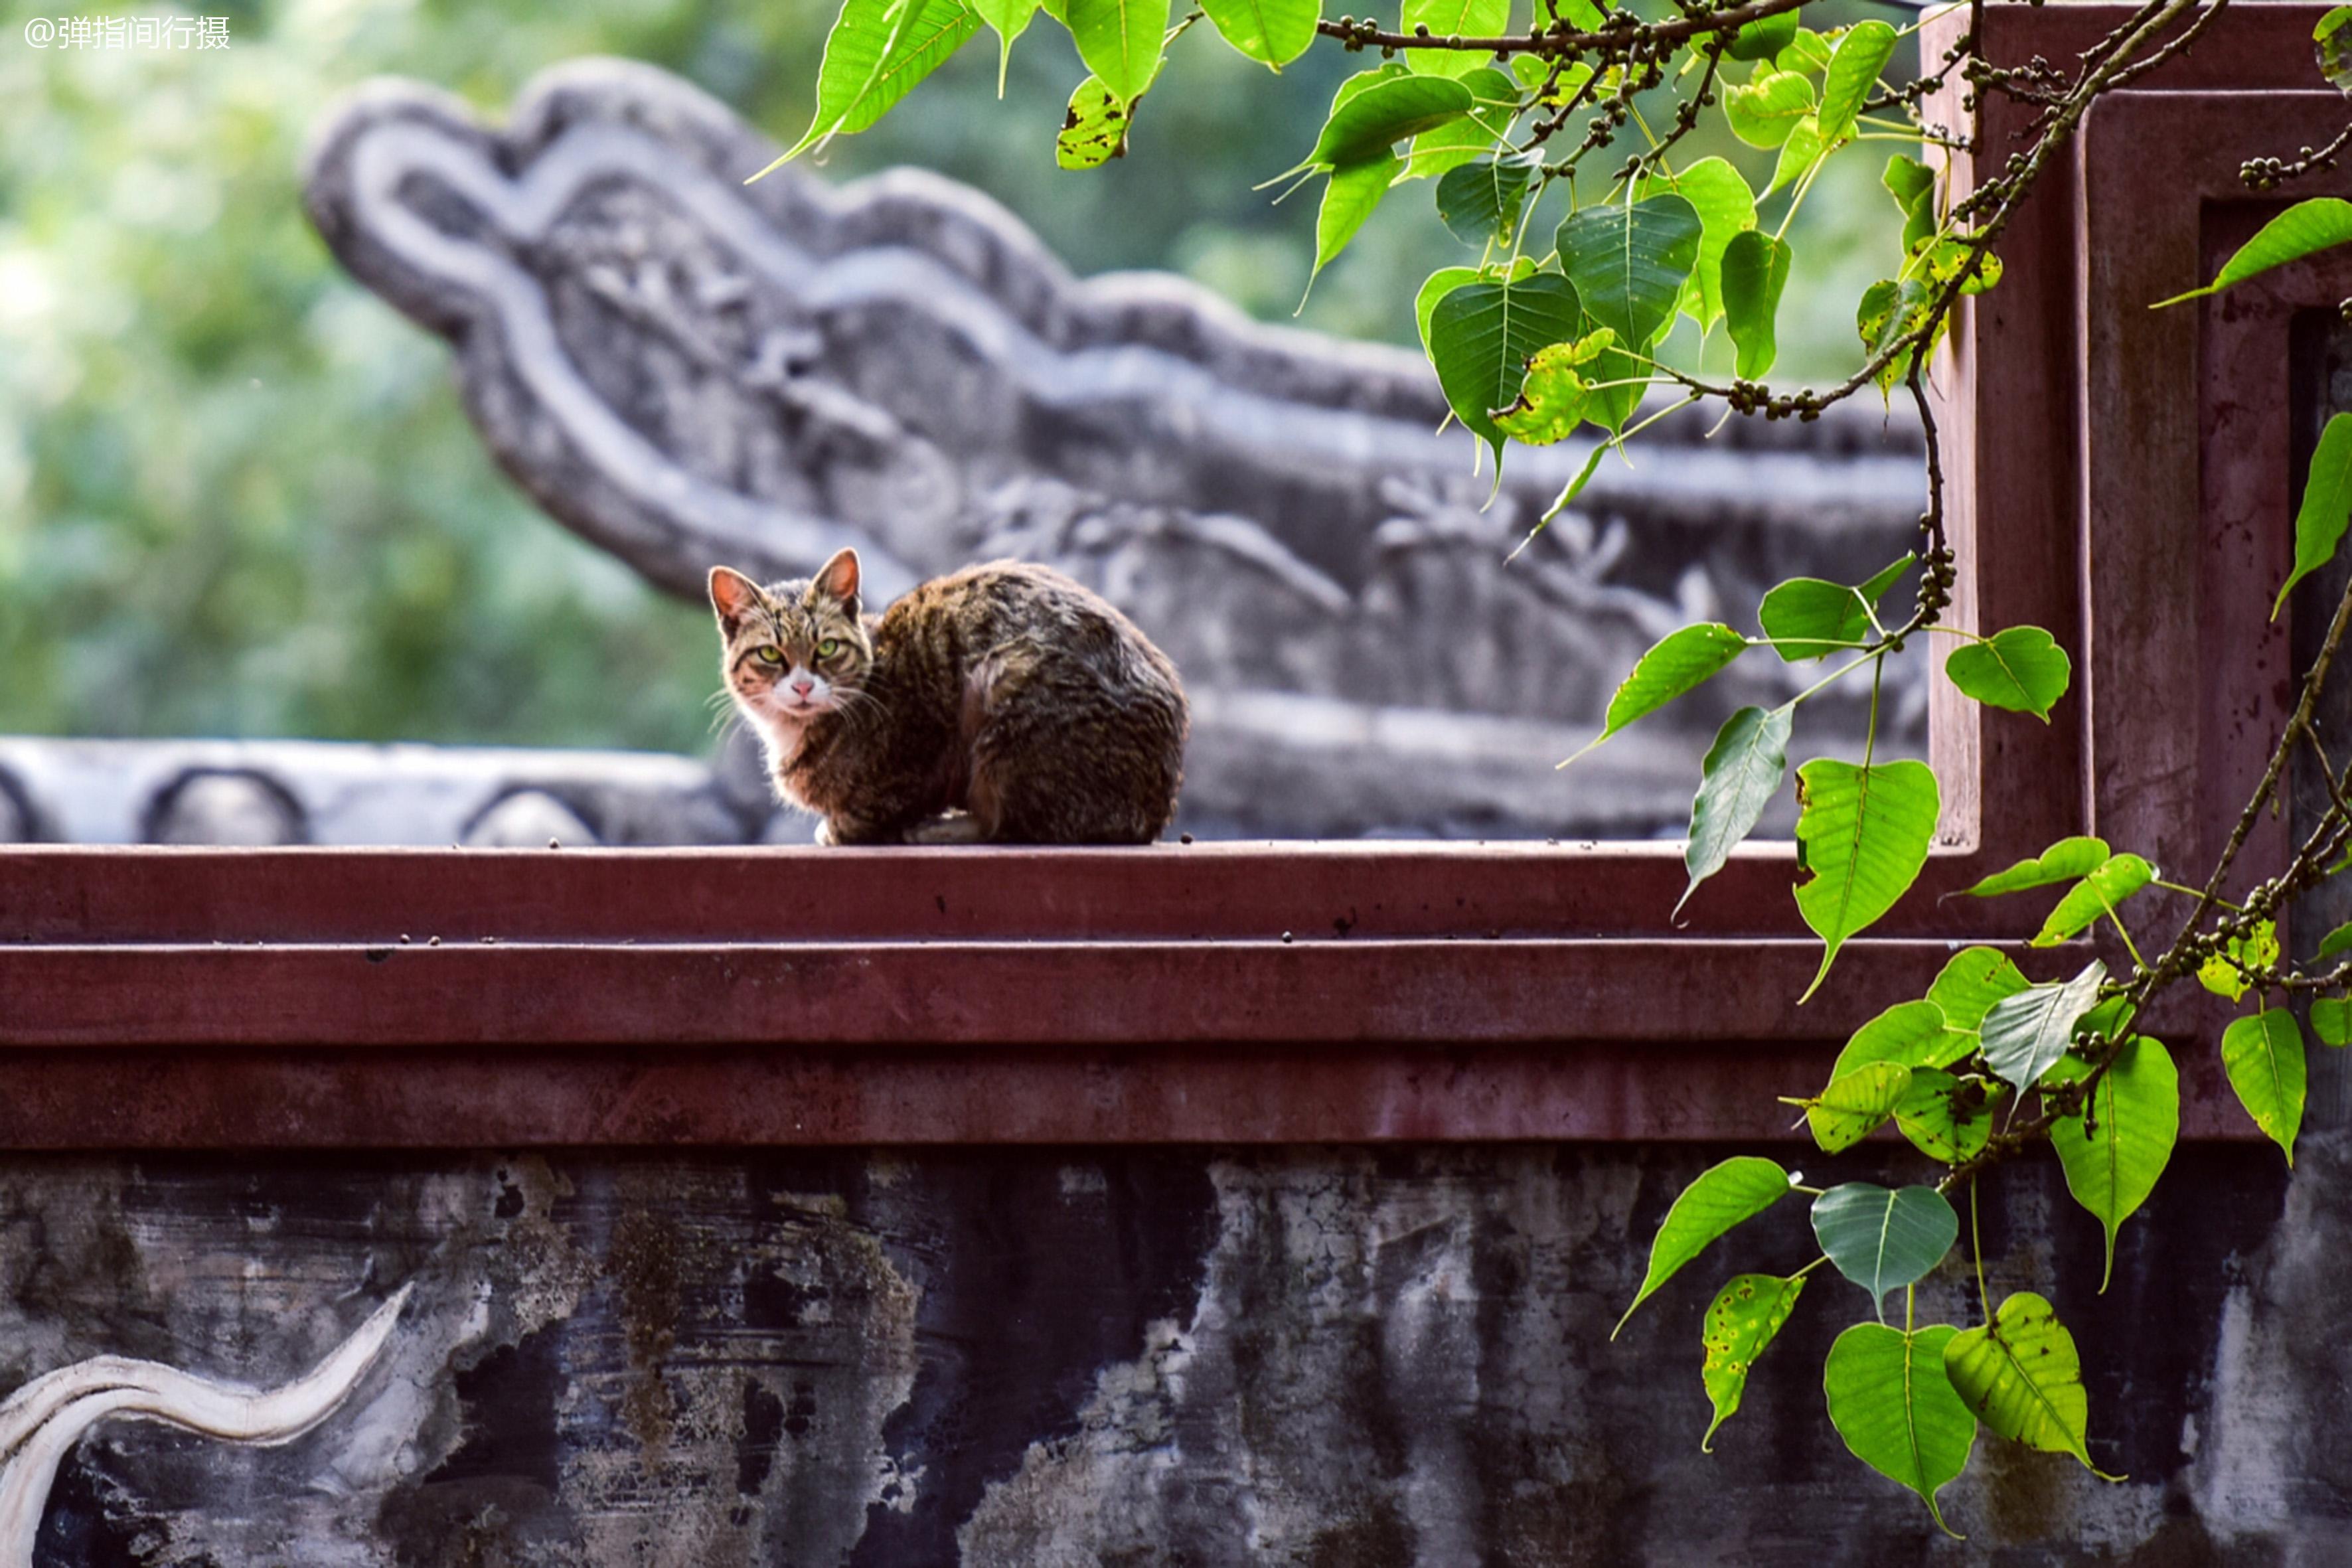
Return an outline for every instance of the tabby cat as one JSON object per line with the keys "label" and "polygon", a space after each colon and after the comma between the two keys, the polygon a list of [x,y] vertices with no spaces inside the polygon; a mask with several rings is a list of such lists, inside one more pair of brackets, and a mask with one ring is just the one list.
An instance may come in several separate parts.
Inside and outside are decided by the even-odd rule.
{"label": "tabby cat", "polygon": [[724,675],[731,698],[762,740],[780,796],[823,817],[817,840],[836,845],[919,842],[1144,843],[1157,838],[1173,816],[1189,724],[1188,705],[1173,665],[1128,618],[1099,596],[1053,569],[1008,560],[924,582],[877,616],[861,616],[857,555],[842,550],[811,579],[762,585],[725,566],[711,571],[709,587],[724,646]]}

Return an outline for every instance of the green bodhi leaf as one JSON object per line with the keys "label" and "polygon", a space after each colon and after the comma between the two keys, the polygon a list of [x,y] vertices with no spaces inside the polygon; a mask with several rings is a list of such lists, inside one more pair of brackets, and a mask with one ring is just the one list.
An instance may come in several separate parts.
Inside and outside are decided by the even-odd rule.
{"label": "green bodhi leaf", "polygon": [[2071,678],[2071,659],[2044,629],[2030,626],[2007,627],[1988,639],[1964,644],[1947,656],[1946,674],[1963,693],[1986,705],[2032,714],[2047,723],[2052,707],[2066,692]]}
{"label": "green bodhi leaf", "polygon": [[1808,1125],[1819,1146],[1830,1154],[1844,1151],[1890,1118],[1910,1085],[1914,1070],[1895,1061],[1871,1061],[1832,1079],[1819,1095],[1810,1099],[1783,1100],[1804,1108]]}
{"label": "green bodhi leaf", "polygon": [[1748,646],[1747,639],[1733,628],[1717,623],[1702,623],[1675,630],[1647,651],[1612,696],[1601,732],[1575,755],[1580,757],[1640,718],[1700,685],[1736,658]]}
{"label": "green bodhi leaf", "polygon": [[751,177],[755,181],[813,146],[820,146],[836,136],[866,130],[978,31],[982,20],[963,0],[846,0],[826,41],[819,74],[816,111],[801,139],[787,152]]}
{"label": "green bodhi leaf", "polygon": [[2085,1110],[2060,1119],[2052,1125],[2051,1141],[2062,1162],[2069,1190],[2079,1204],[2099,1219],[2105,1232],[2105,1260],[2101,1292],[2111,1278],[2116,1231],[2153,1191],[2177,1140],[2179,1126],[2178,1073],[2166,1047],[2153,1038],[2135,1037],[2093,1088]]}
{"label": "green bodhi leaf", "polygon": [[1378,66],[1345,78],[1335,90],[1327,120],[1354,98],[1380,83],[1402,79],[1410,73],[1402,62],[1388,61]]}
{"label": "green bodhi leaf", "polygon": [[1896,345],[1918,331],[1926,321],[1932,296],[1928,287],[1916,279],[1878,281],[1866,289],[1857,308],[1856,329],[1866,352],[1874,362],[1885,354],[1887,360],[1874,374],[1874,380],[1884,395],[1906,378],[1920,347],[1915,342],[1896,350]]}
{"label": "green bodhi leaf", "polygon": [[[1402,31],[1409,35],[1424,25],[1433,37],[1491,37],[1502,33],[1509,22],[1510,0],[1405,0],[1401,16]],[[1441,48],[1408,49],[1404,55],[1412,71],[1456,78],[1483,68],[1486,58],[1475,51]]]}
{"label": "green bodhi leaf", "polygon": [[1202,0],[1202,8],[1227,43],[1241,54],[1276,71],[1304,53],[1315,39],[1319,14],[1318,0]]}
{"label": "green bodhi leaf", "polygon": [[1796,11],[1790,10],[1745,24],[1735,35],[1728,50],[1731,58],[1743,61],[1771,60],[1796,41],[1801,19]]}
{"label": "green bodhi leaf", "polygon": [[997,91],[1000,100],[1003,98],[1007,68],[1013,43],[1025,30],[1038,8],[1038,0],[971,0],[971,8],[1000,37],[1000,62]]}
{"label": "green bodhi leaf", "polygon": [[1634,353],[1629,353],[1622,342],[1605,351],[1596,363],[1591,398],[1586,418],[1615,434],[1622,432],[1635,408],[1639,405],[1653,379],[1653,369],[1646,357],[1650,345],[1643,345]]}
{"label": "green bodhi leaf", "polygon": [[1927,1068],[1913,1069],[1910,1082],[1893,1110],[1897,1129],[1921,1152],[1946,1164],[1956,1164],[1984,1150],[1991,1132],[1993,1106],[2007,1091],[1997,1085],[1990,1095],[1980,1081],[1958,1078],[1947,1072]]}
{"label": "green bodhi leaf", "polygon": [[1865,766],[1819,758],[1799,768],[1800,815],[1795,833],[1801,878],[1794,893],[1802,917],[1825,943],[1822,966],[1800,1003],[1820,987],[1843,942],[1884,916],[1916,879],[1927,858],[1940,809],[1938,785],[1927,764],[1911,760]]}
{"label": "green bodhi leaf", "polygon": [[1455,237],[1467,244],[1483,245],[1497,237],[1507,238],[1517,220],[1533,166],[1524,158],[1512,155],[1468,162],[1446,171],[1438,180],[1434,200],[1442,221]]}
{"label": "green bodhi leaf", "polygon": [[1870,95],[1897,43],[1896,30],[1885,22],[1869,19],[1852,27],[1837,44],[1825,76],[1819,115],[1820,133],[1825,145],[1834,144],[1853,133],[1861,107]]}
{"label": "green bodhi leaf", "polygon": [[[2333,929],[2323,938],[2317,949],[2316,956],[2322,959],[2352,950],[2352,922],[2347,922]],[[2266,930],[2270,931],[2271,951],[2273,962],[2276,955],[2275,930],[2264,921],[2263,926],[2257,931]]]}
{"label": "green bodhi leaf", "polygon": [[1727,330],[1736,348],[1736,373],[1741,379],[1757,380],[1769,374],[1777,358],[1777,310],[1790,273],[1793,252],[1785,242],[1759,229],[1746,229],[1732,237],[1722,257],[1720,288]]}
{"label": "green bodhi leaf", "polygon": [[1850,1450],[1872,1468],[1915,1491],[1927,1504],[1939,1529],[1951,1535],[1935,1500],[1938,1489],[1962,1473],[1973,1444],[1978,1421],[1950,1384],[1944,1363],[1945,1350],[1958,1331],[1947,1323],[1907,1332],[1875,1323],[1859,1323],[1845,1330],[1832,1346],[1824,1368],[1824,1386],[1831,1419]]}
{"label": "green bodhi leaf", "polygon": [[1937,175],[1926,163],[1901,154],[1891,156],[1881,181],[1895,198],[1906,220],[1901,241],[1906,255],[1914,253],[1936,235],[1938,226],[1936,205]]}
{"label": "green bodhi leaf", "polygon": [[1089,76],[1073,93],[1056,144],[1056,164],[1066,169],[1092,168],[1125,153],[1129,119],[1129,106],[1105,87],[1098,79]]}
{"label": "green bodhi leaf", "polygon": [[1927,1000],[1939,1005],[1950,1028],[1974,1035],[1991,1006],[2003,998],[2028,989],[2030,983],[2011,960],[1995,949],[1979,946],[1967,949],[1950,958],[1927,993]]}
{"label": "green bodhi leaf", "polygon": [[2124,901],[2150,884],[2158,875],[2155,868],[2142,857],[2127,853],[2111,857],[2092,870],[2060,900],[2031,943],[2034,946],[2053,946],[2080,931],[2101,917],[2112,914]]}
{"label": "green bodhi leaf", "polygon": [[1584,418],[1590,404],[1589,376],[1591,365],[1614,342],[1614,333],[1602,327],[1586,338],[1570,342],[1550,344],[1537,352],[1529,360],[1518,398],[1509,408],[1494,411],[1495,425],[1510,437],[1527,445],[1552,445],[1573,432]]}
{"label": "green bodhi leaf", "polygon": [[1805,74],[1816,74],[1825,71],[1832,57],[1836,41],[1843,36],[1843,29],[1833,29],[1826,35],[1801,26],[1789,46],[1776,58],[1774,63],[1780,69]]}
{"label": "green bodhi leaf", "polygon": [[1702,1380],[1715,1412],[1702,1441],[1702,1450],[1710,1452],[1714,1433],[1739,1408],[1749,1372],[1790,1315],[1805,1283],[1804,1278],[1744,1274],[1728,1280],[1704,1316]]}
{"label": "green bodhi leaf", "polygon": [[1768,196],[1801,181],[1833,148],[1823,141],[1815,116],[1808,115],[1799,120],[1781,146],[1772,176],[1764,194]]}
{"label": "green bodhi leaf", "polygon": [[1456,287],[1468,282],[1520,282],[1533,276],[1538,269],[1532,258],[1522,257],[1475,268],[1465,267],[1441,268],[1426,279],[1416,298],[1416,310],[1426,347],[1429,319],[1433,313],[1435,304]]}
{"label": "green bodhi leaf", "polygon": [[2151,309],[2159,309],[2219,292],[2258,274],[2352,240],[2352,203],[2330,196],[2301,201],[2270,221],[2224,264],[2211,283],[2158,302]]}
{"label": "green bodhi leaf", "polygon": [[1807,77],[1790,70],[1761,69],[1751,82],[1728,86],[1723,97],[1727,119],[1735,135],[1748,145],[1765,149],[1777,148],[1789,140],[1799,121],[1815,112],[1814,86]]}
{"label": "green bodhi leaf", "polygon": [[[2206,958],[2197,974],[2202,987],[2234,1003],[2240,1000],[2253,983],[2245,971],[2270,969],[2281,956],[2274,921],[2263,921],[2246,937],[2227,939],[2222,951]],[[2352,924],[2331,932],[2321,943],[2316,955],[2323,959],[2342,949],[2335,944],[2340,937],[2352,938]]]}
{"label": "green bodhi leaf", "polygon": [[2352,415],[2338,413],[2328,418],[2311,459],[2295,522],[2295,563],[2274,603],[2272,619],[2276,620],[2295,584],[2333,559],[2352,513]]}
{"label": "green bodhi leaf", "polygon": [[1403,177],[1407,179],[1439,176],[1453,168],[1495,153],[1507,136],[1519,108],[1520,95],[1511,78],[1490,67],[1482,67],[1457,79],[1472,92],[1473,107],[1467,115],[1415,135]]}
{"label": "green bodhi leaf", "polygon": [[1832,1081],[1871,1062],[1890,1062],[1915,1068],[1940,1068],[1961,1059],[1977,1048],[1975,1034],[1952,1027],[1942,1008],[1931,998],[1895,1004],[1855,1031],[1831,1068]]}
{"label": "green bodhi leaf", "polygon": [[[1391,61],[1343,79],[1334,92],[1327,119],[1327,128],[1330,120],[1337,117],[1344,107],[1370,89],[1387,82],[1404,79],[1409,74],[1402,63]],[[1319,164],[1311,157],[1294,166],[1287,174],[1297,174],[1312,168],[1331,166]],[[1386,150],[1386,144],[1381,144],[1381,150]]]}
{"label": "green bodhi leaf", "polygon": [[1420,337],[1425,354],[1431,354],[1431,318],[1439,301],[1454,289],[1478,280],[1482,275],[1478,268],[1470,267],[1450,267],[1433,272],[1416,293],[1415,310]]}
{"label": "green bodhi leaf", "polygon": [[1988,877],[1960,891],[1962,896],[1988,897],[2046,886],[2084,877],[2107,861],[2111,852],[2105,840],[2082,835],[2059,840],[2037,857],[2020,861],[2004,870]]}
{"label": "green bodhi leaf", "polygon": [[1344,85],[1316,143],[1302,167],[1333,168],[1371,159],[1388,152],[1396,142],[1436,129],[1470,114],[1475,101],[1471,89],[1462,82],[1443,78],[1402,74],[1378,77],[1369,85],[1350,94]]}
{"label": "green bodhi leaf", "polygon": [[1913,262],[1906,268],[1906,275],[1922,278],[1938,289],[1975,263],[1958,289],[1962,296],[1979,295],[1998,285],[2003,273],[1999,257],[1987,250],[1979,257],[1970,243],[1971,236],[1955,235],[1932,239],[1916,253]]}
{"label": "green bodhi leaf", "polygon": [[1612,1340],[1637,1309],[1666,1280],[1731,1228],[1768,1208],[1791,1190],[1791,1178],[1774,1161],[1752,1156],[1740,1156],[1724,1161],[1701,1174],[1675,1200],[1654,1242],[1643,1284],[1612,1333]]}
{"label": "green bodhi leaf", "polygon": [[1162,61],[1171,10],[1170,0],[1064,0],[1062,16],[1085,64],[1110,91],[1130,104],[1151,86]]}
{"label": "green bodhi leaf", "polygon": [[1703,763],[1702,781],[1694,802],[1685,860],[1690,881],[1675,908],[1676,914],[1699,885],[1726,865],[1731,850],[1749,834],[1784,778],[1794,710],[1786,705],[1768,710],[1751,706],[1740,708],[1723,725]]}
{"label": "green bodhi leaf", "polygon": [[1559,226],[1555,238],[1562,268],[1592,321],[1613,331],[1619,346],[1644,350],[1674,317],[1680,291],[1696,266],[1704,226],[1695,206],[1681,195],[1664,193],[1626,206],[1590,206],[1571,215]]}
{"label": "green bodhi leaf", "polygon": [[2076,1346],[2047,1300],[2032,1291],[2012,1293],[2002,1301],[1990,1324],[1957,1332],[1944,1346],[1945,1371],[1962,1402],[1994,1433],[2042,1451],[2069,1454],[2097,1474],[2085,1451],[2088,1402]]}
{"label": "green bodhi leaf", "polygon": [[1318,215],[1316,263],[1308,285],[1324,267],[1338,257],[1380,204],[1402,164],[1396,157],[1384,152],[1374,158],[1340,166],[1330,173]]}
{"label": "green bodhi leaf", "polygon": [[1432,310],[1429,335],[1431,356],[1451,407],[1464,425],[1490,445],[1499,465],[1504,432],[1495,424],[1491,411],[1508,407],[1517,400],[1528,360],[1542,347],[1576,338],[1581,314],[1576,289],[1558,274],[1538,273],[1511,283],[1478,281],[1447,291]]}
{"label": "green bodhi leaf", "polygon": [[1785,580],[1766,594],[1759,608],[1759,624],[1784,661],[1793,662],[1860,648],[1875,635],[1874,605],[1909,566],[1913,558],[1906,555],[1858,587],[1808,578]]}
{"label": "green bodhi leaf", "polygon": [[2281,1148],[2290,1167],[2305,1101],[2306,1065],[2303,1037],[2293,1013],[2282,1008],[2270,1008],[2255,1016],[2237,1018],[2225,1028],[2221,1043],[2222,1062],[2234,1091],[2254,1123]]}
{"label": "green bodhi leaf", "polygon": [[2032,986],[1995,1004],[1983,1018],[1980,1042],[1986,1061],[1996,1074],[2021,1091],[2033,1086],[2066,1052],[2081,1019],[2092,1010],[2105,974],[2104,963],[2095,960],[2063,984]]}
{"label": "green bodhi leaf", "polygon": [[1893,1190],[1869,1183],[1849,1183],[1825,1192],[1812,1205],[1811,1218],[1818,1242],[1840,1272],[1871,1294],[1874,1310],[1882,1310],[1885,1293],[1921,1279],[1949,1250],[1957,1237],[1958,1217],[1948,1202],[1931,1187],[1918,1184]]}
{"label": "green bodhi leaf", "polygon": [[2322,997],[2313,1000],[2310,1009],[2310,1019],[2314,1032],[2327,1046],[2340,1047],[2352,1043],[2352,1002],[2343,998]]}
{"label": "green bodhi leaf", "polygon": [[1416,135],[1411,142],[1403,177],[1407,180],[1440,177],[1449,171],[1488,155],[1496,150],[1496,136],[1475,115],[1459,119]]}
{"label": "green bodhi leaf", "polygon": [[1721,156],[1699,159],[1676,174],[1655,173],[1644,177],[1641,194],[1644,197],[1662,192],[1675,194],[1690,203],[1701,218],[1702,229],[1697,262],[1681,295],[1680,309],[1707,329],[1724,314],[1721,272],[1725,252],[1737,235],[1753,229],[1756,222],[1755,196],[1737,169]]}

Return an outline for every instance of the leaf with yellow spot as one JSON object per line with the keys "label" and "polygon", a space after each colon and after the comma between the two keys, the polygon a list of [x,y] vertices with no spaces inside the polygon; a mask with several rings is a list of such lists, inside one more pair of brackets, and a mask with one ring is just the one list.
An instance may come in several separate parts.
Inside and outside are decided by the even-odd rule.
{"label": "leaf with yellow spot", "polygon": [[1895,1061],[1872,1061],[1832,1079],[1816,1097],[1784,1101],[1803,1107],[1811,1133],[1823,1152],[1836,1153],[1853,1145],[1892,1116],[1912,1081],[1913,1068]]}
{"label": "leaf with yellow spot", "polygon": [[1990,1138],[1995,1103],[2008,1092],[2005,1085],[1986,1085],[1979,1079],[1958,1078],[1941,1070],[1915,1068],[1904,1094],[1893,1110],[1897,1128],[1914,1146],[1930,1157],[1954,1165],[1980,1152]]}
{"label": "leaf with yellow spot", "polygon": [[[2276,964],[2280,952],[2274,921],[2263,921],[2247,937],[2228,939],[2222,951],[2206,958],[2196,973],[2200,984],[2208,991],[2237,1003],[2253,984],[2243,971],[2267,969]],[[2330,949],[2324,942],[2319,951],[2321,957],[2329,956]]]}
{"label": "leaf with yellow spot", "polygon": [[2045,1298],[2024,1290],[2007,1296],[1986,1326],[1961,1331],[1946,1342],[1943,1352],[1946,1374],[1963,1402],[1995,1433],[2039,1450],[2068,1454],[2103,1478],[2086,1454],[2087,1396],[2075,1342]]}
{"label": "leaf with yellow spot", "polygon": [[1702,1451],[1711,1451],[1712,1437],[1722,1424],[1739,1408],[1749,1372],[1790,1316],[1806,1281],[1802,1275],[1783,1278],[1761,1274],[1742,1274],[1728,1280],[1707,1310],[1703,1326],[1704,1361],[1701,1376],[1715,1413],[1702,1441]]}
{"label": "leaf with yellow spot", "polygon": [[1585,417],[1589,398],[1588,367],[1617,341],[1614,331],[1601,327],[1580,340],[1547,345],[1530,356],[1517,400],[1507,408],[1494,412],[1494,422],[1502,431],[1527,445],[1546,445],[1559,441],[1573,432]]}
{"label": "leaf with yellow spot", "polygon": [[1057,166],[1071,170],[1092,168],[1126,154],[1132,106],[1116,96],[1097,78],[1089,75],[1072,94],[1056,142]]}

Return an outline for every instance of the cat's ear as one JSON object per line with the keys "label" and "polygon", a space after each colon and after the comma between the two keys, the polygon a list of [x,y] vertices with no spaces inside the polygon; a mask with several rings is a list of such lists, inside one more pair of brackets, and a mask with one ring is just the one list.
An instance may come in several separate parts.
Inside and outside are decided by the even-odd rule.
{"label": "cat's ear", "polygon": [[859,586],[859,562],[854,548],[844,548],[834,554],[817,573],[814,582],[819,590],[845,605],[855,607]]}
{"label": "cat's ear", "polygon": [[709,574],[709,584],[710,600],[723,628],[731,634],[747,613],[762,603],[762,596],[757,584],[742,574],[724,566],[714,566]]}

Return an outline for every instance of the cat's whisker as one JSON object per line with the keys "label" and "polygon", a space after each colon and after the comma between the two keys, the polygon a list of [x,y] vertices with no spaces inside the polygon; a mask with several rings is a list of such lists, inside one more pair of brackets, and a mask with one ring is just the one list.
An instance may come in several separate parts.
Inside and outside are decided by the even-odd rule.
{"label": "cat's whisker", "polygon": [[839,712],[845,718],[861,720],[871,717],[887,721],[892,715],[887,705],[869,692],[855,688],[835,687],[833,693]]}
{"label": "cat's whisker", "polygon": [[711,714],[706,732],[716,732],[736,717],[733,691],[730,686],[722,685],[704,701],[703,705]]}

